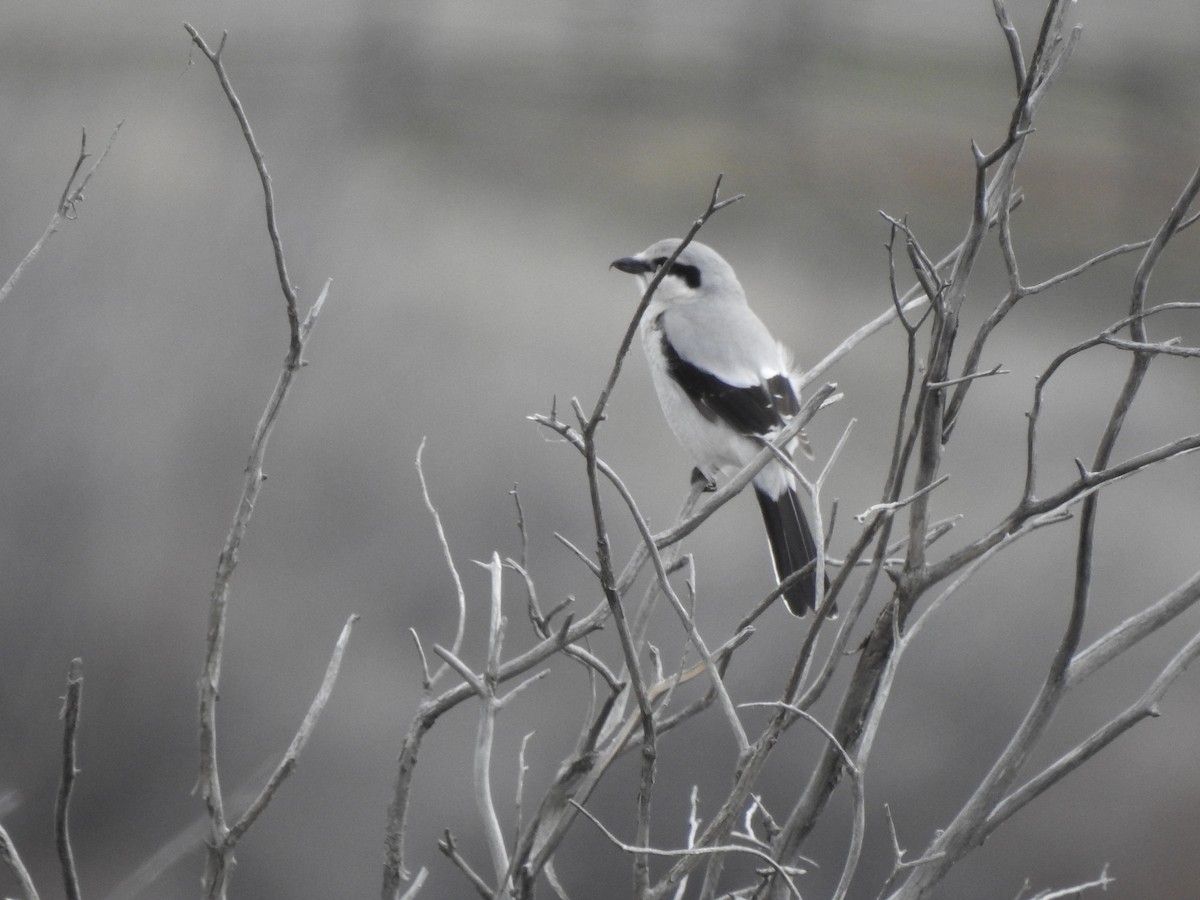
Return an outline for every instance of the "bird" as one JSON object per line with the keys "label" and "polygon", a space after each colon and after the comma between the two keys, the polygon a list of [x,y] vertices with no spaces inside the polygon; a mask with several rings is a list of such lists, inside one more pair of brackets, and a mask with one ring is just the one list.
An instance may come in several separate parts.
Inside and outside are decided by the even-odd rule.
{"label": "bird", "polygon": [[[713,248],[693,240],[685,246],[659,283],[638,326],[651,377],[666,420],[675,437],[696,463],[696,473],[711,489],[718,474],[736,471],[753,459],[799,408],[790,352],[776,340],[750,306],[732,267]],[[810,573],[787,587],[783,594],[788,610],[798,617],[817,607],[816,542],[801,504],[794,475],[781,461],[770,461],[753,479],[754,490],[763,516],[777,583],[813,562]],[[683,242],[666,238],[637,254],[613,261],[609,267],[636,276],[642,293]],[[812,456],[803,433],[787,449],[792,453],[797,446]]]}

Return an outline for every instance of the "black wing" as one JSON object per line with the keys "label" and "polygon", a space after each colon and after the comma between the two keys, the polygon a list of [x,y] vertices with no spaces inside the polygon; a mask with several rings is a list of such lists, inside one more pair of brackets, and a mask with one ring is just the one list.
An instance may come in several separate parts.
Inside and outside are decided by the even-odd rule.
{"label": "black wing", "polygon": [[683,359],[676,350],[660,326],[659,335],[669,374],[681,387],[700,413],[710,421],[722,420],[741,433],[764,435],[784,424],[784,417],[793,415],[799,410],[799,403],[790,379],[779,373],[763,383],[747,387],[737,387],[728,384],[715,375]]}

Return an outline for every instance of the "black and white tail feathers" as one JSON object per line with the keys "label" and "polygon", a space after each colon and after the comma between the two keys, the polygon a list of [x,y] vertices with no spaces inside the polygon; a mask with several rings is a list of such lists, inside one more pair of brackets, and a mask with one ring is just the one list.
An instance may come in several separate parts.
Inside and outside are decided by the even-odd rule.
{"label": "black and white tail feathers", "polygon": [[[816,559],[817,547],[796,493],[793,489],[787,489],[775,499],[756,486],[755,493],[762,511],[773,559],[777,580],[782,581]],[[785,590],[784,598],[790,611],[797,616],[803,616],[808,609],[816,609],[817,597],[815,564],[808,573]],[[828,613],[831,618],[836,615],[836,607]],[[825,585],[827,590],[830,582],[826,576]]]}

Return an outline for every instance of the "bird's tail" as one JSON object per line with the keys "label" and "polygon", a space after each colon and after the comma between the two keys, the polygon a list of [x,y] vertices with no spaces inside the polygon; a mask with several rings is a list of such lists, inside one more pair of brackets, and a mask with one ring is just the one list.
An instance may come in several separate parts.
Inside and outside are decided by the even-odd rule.
{"label": "bird's tail", "polygon": [[[817,558],[817,546],[795,490],[788,487],[774,499],[756,485],[755,491],[763,516],[772,554],[777,580],[782,581]],[[784,598],[790,611],[797,616],[803,616],[808,609],[815,609],[817,600],[815,564],[809,572],[785,590]],[[829,612],[830,619],[836,615],[836,607]],[[824,585],[828,590],[829,580],[826,576]]]}

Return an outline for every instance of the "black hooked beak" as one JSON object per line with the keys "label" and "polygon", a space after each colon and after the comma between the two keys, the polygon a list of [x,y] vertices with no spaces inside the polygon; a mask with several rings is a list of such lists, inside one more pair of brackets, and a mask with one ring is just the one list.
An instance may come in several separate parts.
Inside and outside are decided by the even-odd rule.
{"label": "black hooked beak", "polygon": [[652,263],[636,257],[625,257],[614,261],[610,264],[610,268],[615,268],[623,272],[631,274],[644,274],[656,271],[657,267]]}

